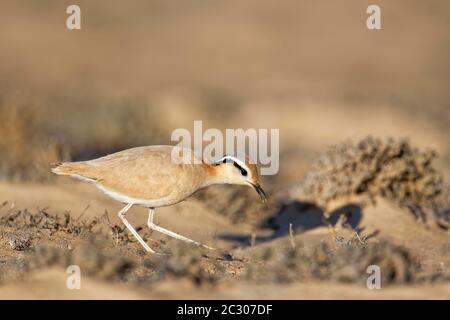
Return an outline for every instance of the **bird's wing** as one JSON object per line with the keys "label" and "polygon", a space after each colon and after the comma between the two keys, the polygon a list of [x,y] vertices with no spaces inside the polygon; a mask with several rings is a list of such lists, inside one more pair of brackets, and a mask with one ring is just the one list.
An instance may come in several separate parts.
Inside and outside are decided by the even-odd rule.
{"label": "bird's wing", "polygon": [[[67,175],[92,181],[106,190],[122,194],[132,198],[149,200],[166,198],[171,197],[182,198],[202,185],[202,175],[201,166],[183,165],[183,163],[190,163],[195,160],[201,163],[201,159],[188,149],[181,149],[185,151],[180,154],[180,148],[169,146],[149,146],[129,149],[89,161],[55,164],[52,170],[55,174]],[[180,184],[186,187],[181,191],[175,188]]]}
{"label": "bird's wing", "polygon": [[177,172],[182,170],[179,165],[175,165],[171,159],[171,147],[167,146],[152,146],[150,147],[142,147],[130,149],[109,155],[108,156],[85,162],[87,166],[85,170],[87,175],[92,176],[105,188],[112,191],[122,193],[134,198],[143,199],[159,199],[169,196],[172,192],[174,187],[177,183],[177,176],[182,172]]}

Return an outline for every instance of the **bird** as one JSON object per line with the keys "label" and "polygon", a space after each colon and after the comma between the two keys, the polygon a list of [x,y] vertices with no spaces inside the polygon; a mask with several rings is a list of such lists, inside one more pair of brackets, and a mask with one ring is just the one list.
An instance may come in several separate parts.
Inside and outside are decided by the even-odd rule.
{"label": "bird", "polygon": [[224,184],[245,185],[254,189],[259,195],[264,204],[267,200],[266,194],[259,183],[259,167],[247,157],[243,160],[239,157],[225,155],[217,161],[210,161],[195,153],[192,149],[184,147],[167,145],[153,145],[132,148],[117,152],[98,158],[85,161],[51,163],[51,171],[56,174],[79,179],[91,183],[108,196],[126,205],[118,213],[118,217],[148,253],[156,253],[142,238],[126,218],[126,213],[134,206],[141,206],[149,209],[147,225],[150,229],[180,240],[209,249],[213,248],[164,228],[154,223],[154,219],[156,208],[173,205],[185,200],[199,190],[215,184]]}

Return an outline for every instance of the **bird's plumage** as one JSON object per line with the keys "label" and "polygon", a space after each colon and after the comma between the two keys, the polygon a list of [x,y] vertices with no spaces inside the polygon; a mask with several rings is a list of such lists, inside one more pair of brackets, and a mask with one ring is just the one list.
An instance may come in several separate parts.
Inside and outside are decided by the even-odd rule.
{"label": "bird's plumage", "polygon": [[205,162],[202,158],[189,149],[171,146],[147,146],[128,149],[95,159],[87,161],[59,163],[53,165],[52,172],[59,175],[66,175],[88,181],[92,183],[106,194],[116,200],[128,204],[118,213],[119,217],[144,248],[147,252],[154,252],[139,235],[125,217],[126,212],[134,205],[140,205],[149,208],[149,216],[148,225],[150,229],[158,231],[175,238],[209,248],[209,247],[156,225],[153,221],[153,217],[156,207],[166,206],[174,204],[184,200],[200,189],[213,184],[223,183],[247,185],[255,189],[265,202],[266,196],[258,182],[258,173],[257,166],[246,161],[241,161],[231,156],[227,156],[216,163]]}
{"label": "bird's plumage", "polygon": [[[133,203],[151,207],[167,206],[182,201],[197,190],[206,186],[206,173],[214,170],[212,165],[202,162],[190,149],[184,149],[184,159],[191,159],[195,156],[201,164],[185,163],[177,163],[172,157],[173,146],[148,146],[129,149],[111,154],[97,159],[86,161],[61,163],[51,170],[57,174],[70,176],[91,181],[100,189],[117,200],[126,202],[113,195],[121,194],[124,198],[133,199]],[[183,185],[182,192],[176,186]]]}

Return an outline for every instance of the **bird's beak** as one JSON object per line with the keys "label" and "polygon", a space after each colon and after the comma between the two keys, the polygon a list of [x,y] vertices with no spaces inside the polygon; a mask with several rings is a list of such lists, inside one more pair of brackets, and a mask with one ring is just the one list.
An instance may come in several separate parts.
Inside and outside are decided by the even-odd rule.
{"label": "bird's beak", "polygon": [[251,183],[252,186],[259,195],[261,197],[261,201],[264,203],[268,202],[267,201],[267,197],[264,191],[260,185],[258,184],[260,183]]}

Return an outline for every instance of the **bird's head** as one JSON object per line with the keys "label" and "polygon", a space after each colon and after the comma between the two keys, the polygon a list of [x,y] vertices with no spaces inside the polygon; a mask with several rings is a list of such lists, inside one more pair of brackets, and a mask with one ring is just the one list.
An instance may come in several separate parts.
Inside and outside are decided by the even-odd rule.
{"label": "bird's head", "polygon": [[246,185],[252,187],[259,195],[264,204],[267,200],[266,195],[259,182],[259,170],[257,165],[250,162],[248,157],[244,162],[233,156],[227,155],[222,158],[215,163],[215,165],[220,172],[220,174],[224,183],[234,184],[241,185]]}

